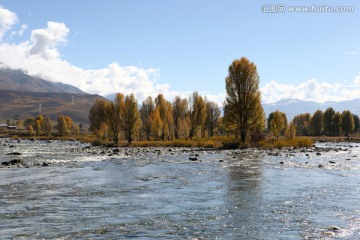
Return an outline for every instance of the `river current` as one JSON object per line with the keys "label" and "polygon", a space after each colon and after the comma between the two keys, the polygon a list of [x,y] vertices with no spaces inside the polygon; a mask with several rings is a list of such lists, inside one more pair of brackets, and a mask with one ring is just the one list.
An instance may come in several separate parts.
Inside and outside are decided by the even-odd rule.
{"label": "river current", "polygon": [[[0,239],[328,239],[360,239],[360,143],[318,143],[315,148],[304,149],[260,150],[255,149],[223,151],[175,148],[136,148],[102,149],[77,142],[63,141],[16,141],[0,138],[0,162],[21,158],[26,166],[0,167]],[[197,154],[198,161],[190,161],[188,156]],[[8,155],[15,152],[22,154],[18,156]]]}

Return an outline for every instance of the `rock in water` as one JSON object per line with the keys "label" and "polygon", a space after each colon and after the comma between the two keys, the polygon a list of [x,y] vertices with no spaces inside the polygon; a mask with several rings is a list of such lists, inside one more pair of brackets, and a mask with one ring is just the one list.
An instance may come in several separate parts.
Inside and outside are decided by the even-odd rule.
{"label": "rock in water", "polygon": [[12,152],[10,153],[5,154],[8,155],[15,155],[13,156],[17,155],[21,155],[21,153],[17,152]]}
{"label": "rock in water", "polygon": [[328,230],[336,232],[336,231],[340,231],[340,228],[337,226],[332,226],[328,227]]}

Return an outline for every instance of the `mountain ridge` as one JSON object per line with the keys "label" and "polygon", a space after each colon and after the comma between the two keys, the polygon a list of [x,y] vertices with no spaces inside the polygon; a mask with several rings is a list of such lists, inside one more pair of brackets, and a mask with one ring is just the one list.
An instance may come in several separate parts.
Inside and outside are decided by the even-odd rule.
{"label": "mountain ridge", "polygon": [[285,113],[290,122],[294,116],[305,113],[309,113],[312,115],[316,110],[320,110],[324,111],[331,106],[335,111],[341,112],[345,110],[350,110],[354,114],[360,115],[360,98],[356,98],[356,99],[340,101],[336,102],[337,101],[329,101],[321,103],[320,102],[310,101],[295,99],[282,99],[276,102],[272,103],[263,103],[263,107],[267,118],[271,112],[278,110]]}
{"label": "mountain ridge", "polygon": [[7,90],[29,92],[44,92],[63,93],[84,94],[88,94],[81,90],[71,85],[58,82],[57,83],[48,81],[43,79],[32,76],[29,75],[20,70],[16,70],[7,68],[2,65],[0,68],[0,90]]}
{"label": "mountain ridge", "polygon": [[40,114],[50,117],[53,121],[56,121],[59,115],[66,115],[71,117],[75,123],[79,123],[88,124],[88,119],[89,111],[97,98],[106,99],[98,95],[88,94],[73,86],[68,84],[59,83],[55,83],[38,78],[30,76],[19,70],[15,70],[4,67],[4,64],[0,64],[0,123],[4,122],[8,119],[20,119],[24,120],[28,118],[33,118]]}

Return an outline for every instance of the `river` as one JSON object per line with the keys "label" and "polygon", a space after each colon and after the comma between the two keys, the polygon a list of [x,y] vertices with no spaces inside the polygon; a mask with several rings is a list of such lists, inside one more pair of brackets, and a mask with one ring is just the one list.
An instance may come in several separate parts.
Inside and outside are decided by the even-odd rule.
{"label": "river", "polygon": [[[0,239],[204,239],[360,239],[360,145],[356,143],[317,143],[316,148],[304,149],[262,150],[251,149],[226,151],[174,148],[121,148],[116,150],[96,148],[79,142],[14,140],[0,139],[0,163],[21,157],[27,167],[0,167]],[[188,156],[198,154],[198,161],[190,161]],[[17,151],[21,156],[5,155]],[[50,166],[42,166],[44,161]]]}

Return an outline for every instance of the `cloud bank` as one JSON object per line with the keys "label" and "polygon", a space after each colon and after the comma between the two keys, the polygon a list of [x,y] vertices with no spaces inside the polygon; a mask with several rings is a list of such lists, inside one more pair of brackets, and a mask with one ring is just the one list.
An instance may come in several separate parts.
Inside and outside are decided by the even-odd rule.
{"label": "cloud bank", "polygon": [[348,100],[360,97],[360,72],[353,81],[351,85],[345,86],[343,84],[337,83],[318,82],[316,79],[311,79],[307,81],[301,83],[297,85],[291,84],[283,84],[272,81],[268,83],[263,87],[260,90],[262,94],[262,100],[267,103],[270,103],[278,101],[282,99],[296,99],[303,100],[320,102],[333,101],[339,101]]}
{"label": "cloud bank", "polygon": [[[132,66],[122,66],[116,62],[111,63],[102,68],[96,69],[85,69],[78,67],[63,59],[58,47],[66,45],[68,35],[70,30],[64,23],[49,21],[45,28],[31,30],[28,40],[16,44],[11,41],[14,36],[22,36],[27,30],[27,24],[19,25],[19,20],[16,14],[5,8],[0,5],[0,61],[13,69],[20,69],[31,75],[55,82],[60,82],[73,85],[86,92],[105,96],[120,92],[127,94],[134,93],[138,100],[142,101],[148,96],[155,96],[160,93],[164,94],[170,101],[177,95],[184,97],[188,97],[195,89],[183,92],[178,92],[170,89],[170,84],[157,84],[157,78],[159,78],[159,70],[152,68],[145,69],[140,67]],[[288,98],[296,98],[302,100],[312,100],[318,102],[348,100],[360,96],[360,73],[353,81],[351,86],[343,86],[338,83],[319,82],[313,78],[297,85],[291,84],[283,84],[272,81],[264,85],[261,89],[263,102],[269,103]],[[224,92],[219,94],[213,94],[210,92],[198,92],[210,100],[222,105],[225,98],[225,86]]]}
{"label": "cloud bank", "polygon": [[104,96],[119,92],[126,94],[134,93],[140,99],[144,99],[148,96],[154,96],[160,93],[165,93],[169,91],[169,84],[157,84],[156,79],[159,75],[159,70],[151,68],[147,69],[131,66],[122,66],[115,62],[109,64],[106,67],[98,69],[83,69],[72,64],[62,58],[58,48],[60,46],[66,44],[68,35],[70,31],[64,23],[48,21],[46,28],[32,30],[29,40],[16,44],[10,43],[4,41],[4,36],[10,31],[9,35],[22,35],[26,29],[26,25],[21,25],[19,30],[14,30],[10,32],[19,21],[16,14],[0,6],[0,61],[13,69],[20,69],[31,75],[55,82],[60,82],[73,85],[88,93],[98,94]]}

